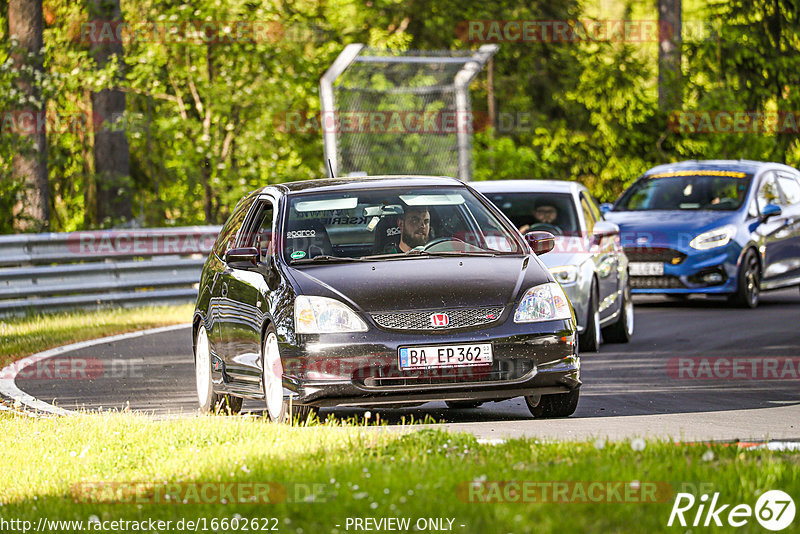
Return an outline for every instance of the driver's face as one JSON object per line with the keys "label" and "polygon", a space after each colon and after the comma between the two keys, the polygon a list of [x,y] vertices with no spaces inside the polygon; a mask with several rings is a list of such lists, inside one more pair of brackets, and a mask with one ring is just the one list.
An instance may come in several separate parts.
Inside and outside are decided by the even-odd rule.
{"label": "driver's face", "polygon": [[403,242],[412,248],[425,245],[427,242],[430,229],[430,217],[427,210],[414,210],[406,212],[404,218],[399,220],[399,224],[401,231],[401,237]]}
{"label": "driver's face", "polygon": [[546,205],[544,206],[540,206],[535,209],[535,216],[539,222],[549,224],[553,223],[557,217],[557,209],[553,206]]}

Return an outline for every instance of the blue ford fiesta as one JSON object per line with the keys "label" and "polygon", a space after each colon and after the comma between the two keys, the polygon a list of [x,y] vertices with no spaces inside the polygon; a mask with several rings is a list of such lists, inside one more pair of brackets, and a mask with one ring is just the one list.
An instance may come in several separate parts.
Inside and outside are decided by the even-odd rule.
{"label": "blue ford fiesta", "polygon": [[613,206],[605,205],[607,219],[619,225],[622,244],[630,261],[629,271],[633,292],[665,294],[680,297],[690,294],[723,294],[739,306],[757,307],[760,291],[800,284],[800,173],[794,168],[781,164],[740,160],[718,161],[691,161],[658,166],[648,171],[624,192]]}

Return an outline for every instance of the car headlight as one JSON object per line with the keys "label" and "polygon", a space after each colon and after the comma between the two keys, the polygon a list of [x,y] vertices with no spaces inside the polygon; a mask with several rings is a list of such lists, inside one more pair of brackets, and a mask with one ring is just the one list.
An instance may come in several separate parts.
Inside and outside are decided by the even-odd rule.
{"label": "car headlight", "polygon": [[525,292],[516,310],[514,317],[514,323],[525,323],[561,319],[571,319],[572,313],[568,300],[561,286],[557,283],[550,282],[531,288]]}
{"label": "car headlight", "polygon": [[692,248],[699,250],[706,250],[722,246],[727,245],[736,233],[736,227],[733,225],[726,225],[703,233],[697,236],[689,243]]}
{"label": "car headlight", "polygon": [[360,317],[348,306],[337,300],[325,297],[300,295],[296,297],[294,307],[295,332],[299,334],[316,334],[327,333],[360,332],[367,331],[368,327]]}
{"label": "car headlight", "polygon": [[569,285],[574,283],[578,280],[579,271],[578,267],[574,265],[567,265],[550,268],[549,270],[556,280],[563,285]]}

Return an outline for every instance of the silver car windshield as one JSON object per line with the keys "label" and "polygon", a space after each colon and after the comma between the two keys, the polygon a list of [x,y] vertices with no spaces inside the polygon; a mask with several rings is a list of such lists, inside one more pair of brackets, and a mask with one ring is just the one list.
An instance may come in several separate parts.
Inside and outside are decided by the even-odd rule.
{"label": "silver car windshield", "polygon": [[519,238],[506,228],[498,218],[466,188],[418,188],[401,189],[359,189],[344,193],[306,193],[289,197],[283,228],[283,254],[286,261],[293,264],[374,259],[400,259],[428,255],[478,255],[521,254],[525,252]]}
{"label": "silver car windshield", "polygon": [[531,231],[546,231],[558,236],[575,236],[580,235],[580,228],[575,204],[572,195],[564,193],[484,193],[507,216],[520,232],[525,233]]}

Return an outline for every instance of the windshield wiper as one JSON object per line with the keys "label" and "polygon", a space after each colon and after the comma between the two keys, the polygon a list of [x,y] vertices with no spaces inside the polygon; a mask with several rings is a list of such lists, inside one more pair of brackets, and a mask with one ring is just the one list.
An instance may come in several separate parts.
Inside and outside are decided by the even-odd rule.
{"label": "windshield wiper", "polygon": [[492,257],[498,255],[488,251],[476,251],[472,252],[464,251],[429,251],[418,249],[412,249],[404,253],[394,253],[365,256],[361,258],[365,260],[398,259],[411,257],[430,256],[483,256]]}
{"label": "windshield wiper", "polygon": [[[493,257],[497,255],[497,254],[493,252],[487,251],[419,251],[420,254],[435,256],[470,256]],[[413,251],[409,251],[409,255],[410,253]]]}
{"label": "windshield wiper", "polygon": [[350,262],[359,262],[364,261],[359,258],[343,257],[339,257],[327,255],[320,255],[312,258],[301,259],[293,260],[291,264],[323,263]]}
{"label": "windshield wiper", "polygon": [[[362,256],[360,259],[363,261],[371,261],[388,260],[401,259],[411,257],[419,257],[420,255],[416,253],[412,254],[404,253],[384,253],[374,255]],[[427,253],[423,253],[423,255],[427,255]]]}

